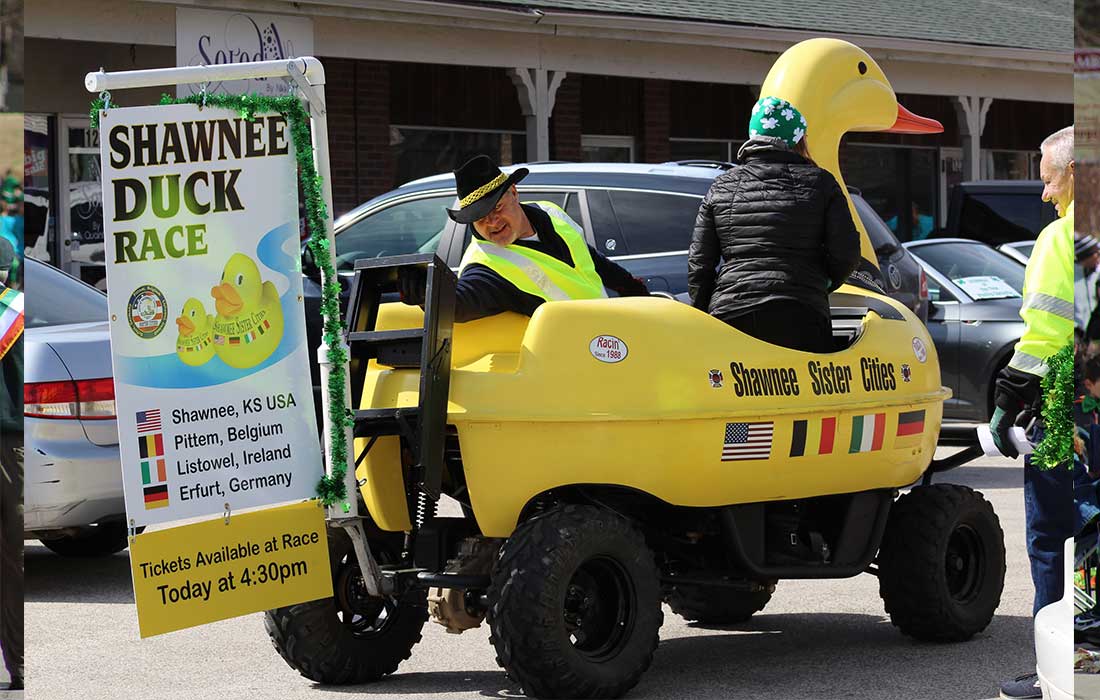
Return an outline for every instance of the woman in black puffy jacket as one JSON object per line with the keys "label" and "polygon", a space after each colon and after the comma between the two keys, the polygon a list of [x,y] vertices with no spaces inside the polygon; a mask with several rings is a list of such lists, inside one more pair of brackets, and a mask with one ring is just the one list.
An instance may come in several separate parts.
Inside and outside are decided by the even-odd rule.
{"label": "woman in black puffy jacket", "polygon": [[701,205],[690,246],[688,278],[692,304],[750,335],[773,344],[810,352],[833,352],[828,294],[846,280],[860,260],[860,239],[845,196],[833,175],[812,162],[805,146],[806,121],[792,104],[774,97],[764,97],[755,104],[750,122],[750,137],[738,154],[741,165],[717,177]]}

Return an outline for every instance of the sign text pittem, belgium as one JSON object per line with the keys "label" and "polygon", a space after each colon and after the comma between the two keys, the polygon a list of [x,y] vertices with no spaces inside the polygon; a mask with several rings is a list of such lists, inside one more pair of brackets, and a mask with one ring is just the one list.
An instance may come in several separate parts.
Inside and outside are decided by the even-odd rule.
{"label": "sign text pittem, belgium", "polygon": [[248,122],[229,110],[176,105],[108,110],[101,119],[108,286],[117,411],[128,517],[138,526],[311,497],[322,471],[306,344],[299,251],[296,165],[285,118],[267,113]]}

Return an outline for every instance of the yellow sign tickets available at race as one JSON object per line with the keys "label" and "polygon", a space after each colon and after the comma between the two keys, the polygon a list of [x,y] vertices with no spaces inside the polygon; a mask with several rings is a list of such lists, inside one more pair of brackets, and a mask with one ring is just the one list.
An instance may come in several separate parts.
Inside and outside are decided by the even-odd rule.
{"label": "yellow sign tickets available at race", "polygon": [[143,638],[260,611],[332,596],[332,584],[323,508],[316,500],[292,505],[232,515],[228,524],[222,518],[137,535],[131,540],[130,557],[140,633]]}

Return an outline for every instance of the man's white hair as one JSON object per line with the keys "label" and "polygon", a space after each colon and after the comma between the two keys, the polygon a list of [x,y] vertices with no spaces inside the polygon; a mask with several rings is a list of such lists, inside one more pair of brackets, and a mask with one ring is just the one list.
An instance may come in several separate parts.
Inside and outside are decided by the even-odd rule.
{"label": "man's white hair", "polygon": [[1041,153],[1049,155],[1053,167],[1060,172],[1064,171],[1074,159],[1074,126],[1070,125],[1048,136],[1040,145]]}

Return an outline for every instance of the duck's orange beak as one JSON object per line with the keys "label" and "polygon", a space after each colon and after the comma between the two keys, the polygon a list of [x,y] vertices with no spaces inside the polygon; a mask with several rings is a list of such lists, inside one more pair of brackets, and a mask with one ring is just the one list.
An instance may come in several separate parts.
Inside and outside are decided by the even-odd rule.
{"label": "duck's orange beak", "polygon": [[233,286],[228,283],[222,283],[212,288],[211,293],[215,300],[215,307],[220,315],[226,317],[231,317],[237,315],[241,311],[243,304],[239,294]]}
{"label": "duck's orange beak", "polygon": [[927,134],[942,133],[944,129],[942,124],[937,120],[920,116],[909,111],[899,103],[897,118],[893,126],[885,130],[886,132],[908,134]]}
{"label": "duck's orange beak", "polygon": [[178,327],[180,335],[187,337],[193,333],[195,329],[195,324],[186,317],[180,316],[175,321]]}

